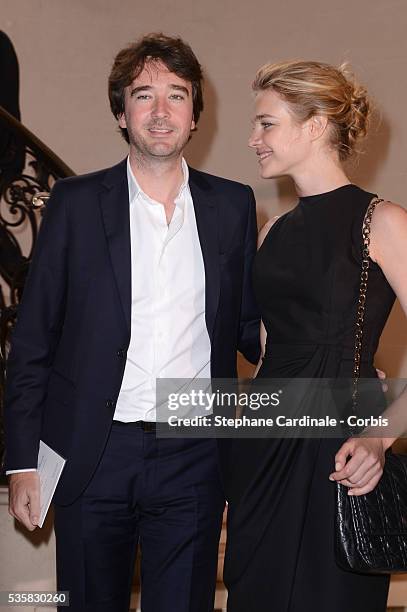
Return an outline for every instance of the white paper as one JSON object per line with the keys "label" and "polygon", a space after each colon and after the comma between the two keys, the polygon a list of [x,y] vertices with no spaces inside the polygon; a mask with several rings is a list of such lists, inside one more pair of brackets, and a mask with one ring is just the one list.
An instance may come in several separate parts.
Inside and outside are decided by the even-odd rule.
{"label": "white paper", "polygon": [[66,460],[57,453],[41,440],[40,442],[38,457],[38,471],[40,482],[40,517],[38,525],[42,527],[54,493],[64,467]]}

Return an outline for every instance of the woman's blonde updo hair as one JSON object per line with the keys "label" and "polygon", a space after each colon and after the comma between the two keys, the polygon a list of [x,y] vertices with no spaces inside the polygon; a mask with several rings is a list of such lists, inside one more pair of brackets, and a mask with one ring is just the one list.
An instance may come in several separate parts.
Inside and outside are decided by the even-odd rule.
{"label": "woman's blonde updo hair", "polygon": [[324,63],[312,61],[288,61],[279,63],[267,64],[259,69],[253,83],[253,91],[261,91],[271,89],[280,95],[288,104],[295,117],[302,122],[318,114],[328,118],[330,144],[338,151],[340,160],[344,161],[356,151],[356,141],[366,135],[370,113],[370,105],[365,88],[357,83],[345,64],[337,68]]}

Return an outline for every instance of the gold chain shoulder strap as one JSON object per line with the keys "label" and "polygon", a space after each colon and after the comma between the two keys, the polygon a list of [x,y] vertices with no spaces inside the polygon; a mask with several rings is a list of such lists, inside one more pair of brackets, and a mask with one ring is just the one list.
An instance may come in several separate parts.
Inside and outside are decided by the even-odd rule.
{"label": "gold chain shoulder strap", "polygon": [[369,254],[371,222],[374,211],[377,205],[384,200],[376,197],[373,198],[368,207],[364,218],[362,230],[363,247],[362,254],[362,268],[361,272],[357,314],[355,340],[352,402],[355,414],[357,399],[358,380],[360,375],[360,366],[362,345],[363,327],[368,284],[368,275],[370,263]]}

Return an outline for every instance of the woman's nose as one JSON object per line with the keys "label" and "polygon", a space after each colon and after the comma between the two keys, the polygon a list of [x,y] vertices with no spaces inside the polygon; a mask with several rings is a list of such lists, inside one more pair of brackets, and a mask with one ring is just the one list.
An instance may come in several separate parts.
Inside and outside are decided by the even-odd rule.
{"label": "woman's nose", "polygon": [[257,130],[255,128],[249,138],[248,142],[248,146],[252,148],[254,148],[259,145],[260,139],[260,138]]}

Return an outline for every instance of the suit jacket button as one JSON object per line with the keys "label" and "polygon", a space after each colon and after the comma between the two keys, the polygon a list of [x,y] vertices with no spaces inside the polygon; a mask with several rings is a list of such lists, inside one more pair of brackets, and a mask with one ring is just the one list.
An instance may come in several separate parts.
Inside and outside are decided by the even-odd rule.
{"label": "suit jacket button", "polygon": [[119,349],[117,352],[117,356],[120,358],[123,358],[125,354],[124,350],[123,349]]}
{"label": "suit jacket button", "polygon": [[114,407],[114,403],[113,400],[109,399],[108,401],[107,399],[106,406],[108,409],[112,409]]}

